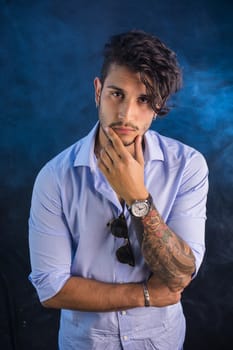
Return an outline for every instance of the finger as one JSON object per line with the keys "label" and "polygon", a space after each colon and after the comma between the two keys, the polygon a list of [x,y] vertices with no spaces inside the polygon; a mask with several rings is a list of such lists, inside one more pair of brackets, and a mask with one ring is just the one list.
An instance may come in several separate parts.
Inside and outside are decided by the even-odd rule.
{"label": "finger", "polygon": [[99,159],[98,161],[98,165],[99,169],[106,178],[107,180],[108,178],[108,177],[110,173],[108,168],[106,168],[106,167]]}
{"label": "finger", "polygon": [[135,140],[135,158],[138,162],[140,165],[144,166],[144,159],[142,145],[142,136],[137,136]]}
{"label": "finger", "polygon": [[121,158],[128,155],[128,150],[127,152],[126,148],[120,138],[114,131],[114,130],[108,127],[104,129],[105,130],[107,134],[109,139],[112,143],[113,148],[114,148],[116,153],[121,156]]}
{"label": "finger", "polygon": [[99,166],[101,169],[102,170],[108,171],[109,172],[111,168],[113,163],[112,164],[112,160],[109,157],[105,150],[106,149],[102,149],[100,152],[99,158],[98,161]]}
{"label": "finger", "polygon": [[98,161],[98,165],[99,169],[106,178],[108,179],[109,174],[110,176],[110,171],[103,162],[99,159]]}
{"label": "finger", "polygon": [[118,153],[114,147],[112,142],[108,142],[108,143],[105,147],[104,149],[106,153],[113,163],[117,163],[121,159],[121,155],[120,155],[118,150]]}

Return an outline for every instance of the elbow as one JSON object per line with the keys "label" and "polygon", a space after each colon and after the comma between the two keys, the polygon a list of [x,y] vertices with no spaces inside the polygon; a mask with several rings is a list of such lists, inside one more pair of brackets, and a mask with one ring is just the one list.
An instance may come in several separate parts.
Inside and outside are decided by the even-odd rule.
{"label": "elbow", "polygon": [[47,300],[43,301],[42,300],[41,305],[45,308],[55,308],[53,302],[52,303],[50,299]]}
{"label": "elbow", "polygon": [[62,309],[67,304],[66,299],[66,291],[64,291],[64,287],[61,289],[55,294],[51,297],[45,300],[41,301],[42,306],[46,308],[55,309]]}
{"label": "elbow", "polygon": [[191,280],[191,276],[187,275],[182,275],[184,276],[180,276],[177,278],[175,278],[171,280],[167,283],[168,288],[173,292],[183,292],[184,289],[190,284]]}
{"label": "elbow", "polygon": [[41,302],[41,305],[45,308],[55,309],[59,309],[62,307],[59,304],[57,298],[55,297],[57,296],[53,297],[44,301]]}
{"label": "elbow", "polygon": [[41,305],[45,308],[54,308],[51,306],[50,299],[47,300],[43,301],[42,300]]}

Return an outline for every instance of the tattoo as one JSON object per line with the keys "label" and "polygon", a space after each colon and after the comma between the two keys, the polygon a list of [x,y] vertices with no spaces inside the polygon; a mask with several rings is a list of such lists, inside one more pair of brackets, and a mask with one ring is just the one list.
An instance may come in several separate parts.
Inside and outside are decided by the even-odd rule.
{"label": "tattoo", "polygon": [[178,290],[184,288],[188,283],[186,282],[190,280],[192,274],[195,270],[195,258],[190,247],[167,226],[153,204],[152,205],[151,210],[147,216],[141,220],[144,228],[144,232],[142,244],[142,252],[146,262],[149,266],[152,272],[158,276],[171,290]]}

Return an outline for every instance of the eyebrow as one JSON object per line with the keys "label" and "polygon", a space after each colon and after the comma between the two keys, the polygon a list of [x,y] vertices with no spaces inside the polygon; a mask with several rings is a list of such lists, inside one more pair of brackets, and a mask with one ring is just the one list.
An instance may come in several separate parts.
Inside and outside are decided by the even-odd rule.
{"label": "eyebrow", "polygon": [[118,87],[114,85],[108,85],[107,88],[117,90],[121,92],[125,92],[124,91],[123,89]]}
{"label": "eyebrow", "polygon": [[[114,85],[108,85],[107,88],[116,90],[122,93],[126,93],[125,92],[122,88],[120,88]],[[138,96],[139,97],[149,98],[151,97],[147,94],[143,94],[143,93]]]}

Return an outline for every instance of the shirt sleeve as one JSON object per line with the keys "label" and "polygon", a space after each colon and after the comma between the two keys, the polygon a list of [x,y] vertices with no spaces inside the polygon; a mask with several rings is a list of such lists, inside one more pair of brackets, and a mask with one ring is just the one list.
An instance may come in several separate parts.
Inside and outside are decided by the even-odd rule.
{"label": "shirt sleeve", "polygon": [[168,226],[190,246],[196,258],[196,270],[194,276],[197,274],[203,259],[205,251],[205,233],[206,211],[206,205],[208,189],[208,167],[204,157],[197,151],[194,156],[187,163],[183,174],[181,186],[180,187],[170,214],[167,222]]}
{"label": "shirt sleeve", "polygon": [[72,252],[72,247],[69,230],[66,224],[62,209],[60,193],[58,183],[52,167],[48,163],[40,172],[37,177],[33,189],[29,223],[29,246],[31,265],[31,272],[29,279],[37,290],[40,301],[44,301],[55,295],[63,286],[70,276],[70,271]]}

